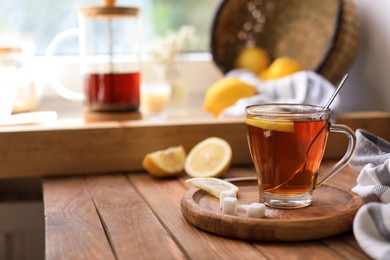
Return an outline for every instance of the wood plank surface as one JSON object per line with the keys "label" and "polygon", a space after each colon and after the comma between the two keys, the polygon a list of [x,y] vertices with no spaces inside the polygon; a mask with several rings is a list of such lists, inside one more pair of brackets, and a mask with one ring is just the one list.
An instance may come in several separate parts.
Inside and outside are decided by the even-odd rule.
{"label": "wood plank surface", "polygon": [[210,234],[200,230],[186,222],[180,210],[180,201],[187,188],[175,179],[159,180],[145,174],[129,174],[128,177],[147,202],[152,209],[169,230],[175,240],[186,253],[190,259],[243,259],[243,255],[245,259],[262,259],[263,255],[252,246],[252,245],[239,240],[230,239]]}
{"label": "wood plank surface", "polygon": [[352,233],[350,231],[349,233],[340,235],[335,237],[324,239],[321,242],[327,247],[335,252],[339,255],[344,259],[370,259],[361,249],[358,245]]}
{"label": "wood plank surface", "polygon": [[[233,165],[239,165],[251,163],[246,137],[246,128],[243,118],[221,119],[193,119],[162,122],[153,122],[142,120],[115,122],[83,123],[67,123],[59,121],[52,125],[15,127],[0,127],[0,178],[19,178],[24,177],[105,173],[110,172],[137,171],[142,170],[142,159],[146,153],[177,145],[183,145],[187,152],[198,142],[210,136],[218,136],[227,140],[233,148]],[[356,113],[342,114],[338,116],[337,122],[349,125],[354,129],[359,128],[364,128],[390,141],[389,133],[390,117],[390,112],[374,112],[372,113]],[[329,138],[325,158],[340,158],[346,150],[346,138],[340,134],[332,134]]]}
{"label": "wood plank surface", "polygon": [[[261,242],[231,239],[205,232],[189,224],[184,218],[180,209],[180,200],[189,187],[183,181],[189,177],[184,174],[176,178],[164,179],[157,179],[143,172],[138,173],[89,176],[85,177],[45,178],[44,189],[46,224],[46,259],[75,259],[82,254],[87,259],[133,259],[137,258],[146,259],[301,259],[368,259],[364,252],[360,249],[351,232],[330,238],[305,242]],[[331,178],[332,183],[336,183],[345,188],[350,188],[355,185],[356,174],[346,167],[342,172]],[[250,167],[232,167],[224,177],[242,177],[254,175],[254,169]],[[321,168],[325,169],[335,162],[325,162]]]}
{"label": "wood plank surface", "polygon": [[72,177],[70,178],[62,178],[46,179],[43,183],[43,188],[45,215],[45,259],[116,259],[107,239],[99,217],[92,200],[92,198],[85,181],[84,177]]}
{"label": "wood plank surface", "polygon": [[285,243],[281,242],[275,243],[257,243],[256,247],[266,258],[270,260],[289,259],[303,259],[307,260],[312,259],[324,260],[335,259],[343,259],[338,253],[329,249],[319,242],[314,241],[312,242],[293,242]]}
{"label": "wood plank surface", "polygon": [[93,199],[106,231],[106,234],[118,259],[183,259],[184,255],[175,242],[166,231],[144,200],[139,195],[128,181],[124,175],[114,174],[116,175],[110,175],[87,177],[87,182],[92,194]]}

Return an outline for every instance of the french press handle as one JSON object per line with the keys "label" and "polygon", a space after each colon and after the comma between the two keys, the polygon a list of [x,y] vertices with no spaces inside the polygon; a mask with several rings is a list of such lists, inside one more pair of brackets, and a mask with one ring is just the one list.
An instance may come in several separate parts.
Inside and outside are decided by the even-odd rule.
{"label": "french press handle", "polygon": [[[47,69],[49,71],[48,75],[48,79],[49,83],[58,94],[63,97],[67,99],[72,101],[81,102],[85,100],[85,96],[84,93],[79,92],[71,90],[62,84],[55,75],[55,73],[53,70],[53,66],[49,65]],[[75,28],[71,28],[73,29],[68,29],[56,35],[51,42],[46,50],[45,56],[48,60],[52,57],[54,52],[60,43],[68,38],[73,37],[79,37],[79,29]]]}

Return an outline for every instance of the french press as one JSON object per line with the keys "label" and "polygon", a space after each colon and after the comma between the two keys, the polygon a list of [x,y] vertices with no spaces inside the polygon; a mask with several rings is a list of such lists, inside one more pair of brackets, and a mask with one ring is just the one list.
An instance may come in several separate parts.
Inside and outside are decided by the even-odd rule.
{"label": "french press", "polygon": [[81,7],[78,12],[79,28],[65,31],[52,41],[47,53],[51,54],[58,43],[69,36],[79,35],[80,53],[80,71],[83,78],[84,94],[72,93],[58,82],[54,86],[59,94],[69,99],[76,100],[82,99],[85,103],[87,110],[94,112],[127,112],[138,111],[140,102],[140,32],[139,9],[134,7],[125,7],[115,6],[115,0],[105,0],[103,6],[95,6]]}

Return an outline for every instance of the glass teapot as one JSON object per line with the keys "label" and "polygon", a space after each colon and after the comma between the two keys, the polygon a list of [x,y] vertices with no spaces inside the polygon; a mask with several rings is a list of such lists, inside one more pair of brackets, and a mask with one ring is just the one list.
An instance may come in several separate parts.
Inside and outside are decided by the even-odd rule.
{"label": "glass teapot", "polygon": [[105,0],[103,6],[85,7],[79,8],[78,16],[79,28],[66,30],[56,36],[49,45],[46,52],[46,57],[51,56],[60,42],[69,37],[79,37],[80,60],[80,72],[83,78],[84,93],[80,93],[72,91],[59,82],[57,78],[53,77],[49,81],[59,95],[74,101],[84,101],[87,109],[93,112],[125,112],[138,111],[140,102],[140,32],[139,9],[134,7],[123,7],[115,6],[115,0]]}

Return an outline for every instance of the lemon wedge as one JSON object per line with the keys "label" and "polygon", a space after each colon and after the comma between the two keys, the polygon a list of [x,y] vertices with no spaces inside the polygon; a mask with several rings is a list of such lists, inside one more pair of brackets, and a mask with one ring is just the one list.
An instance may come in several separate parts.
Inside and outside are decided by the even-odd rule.
{"label": "lemon wedge", "polygon": [[239,188],[235,185],[225,180],[224,180],[217,178],[192,178],[185,181],[186,183],[191,184],[213,195],[214,196],[219,198],[222,191],[226,191],[230,190],[236,193],[238,192]]}
{"label": "lemon wedge", "polygon": [[186,152],[182,146],[178,146],[176,147],[170,147],[164,150],[154,151],[156,152],[149,153],[144,157],[142,165],[145,170],[152,175],[156,177],[169,177],[174,176],[182,172],[184,168],[184,164],[186,156]]}
{"label": "lemon wedge", "polygon": [[232,151],[231,147],[228,142],[223,139],[216,137],[210,137],[200,142],[192,148],[187,157],[185,161],[185,170],[189,176],[194,177],[220,177],[227,171],[230,166],[232,155]]}
{"label": "lemon wedge", "polygon": [[246,124],[261,128],[263,129],[272,130],[284,132],[294,132],[294,122],[290,121],[272,121],[262,120],[250,118],[246,118]]}

